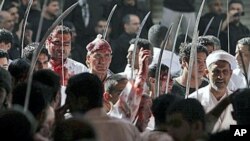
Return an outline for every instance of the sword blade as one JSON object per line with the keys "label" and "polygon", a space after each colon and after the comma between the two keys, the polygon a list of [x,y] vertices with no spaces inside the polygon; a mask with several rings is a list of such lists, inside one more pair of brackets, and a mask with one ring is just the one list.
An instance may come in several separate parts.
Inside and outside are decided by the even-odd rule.
{"label": "sword blade", "polygon": [[78,4],[78,2],[75,3],[62,13],[50,27],[47,31],[39,44],[32,57],[31,65],[29,71],[28,75],[29,73],[27,84],[28,82],[26,94],[24,107],[24,111],[28,111],[27,110],[29,104],[29,100],[31,88],[32,79],[33,73],[37,59],[38,59],[38,56],[41,51],[44,44],[46,40],[56,26],[71,12]]}
{"label": "sword blade", "polygon": [[161,62],[162,58],[163,52],[165,49],[169,41],[170,35],[173,27],[173,23],[172,23],[167,31],[167,32],[164,38],[164,42],[163,46],[161,46],[160,54],[159,55],[158,59],[157,66],[155,74],[156,84],[155,82],[155,87],[154,98],[158,97],[159,95],[160,79]]}
{"label": "sword blade", "polygon": [[151,12],[148,12],[141,23],[139,29],[137,33],[135,42],[133,51],[132,55],[131,70],[131,74],[130,79],[133,80],[134,76],[134,69],[135,59],[137,46],[139,37],[141,33],[142,29],[148,18]]}
{"label": "sword blade", "polygon": [[117,6],[117,4],[115,5],[114,6],[111,11],[108,18],[107,23],[107,27],[106,25],[105,31],[103,35],[103,38],[105,41],[109,27],[110,22],[114,12]]}
{"label": "sword blade", "polygon": [[205,36],[212,23],[214,19],[214,17],[212,17],[207,25],[203,34],[203,36]]}
{"label": "sword blade", "polygon": [[191,54],[190,55],[189,66],[188,71],[189,69],[188,78],[186,84],[186,91],[185,98],[187,98],[189,94],[190,84],[191,76],[193,65],[195,54],[197,54],[195,47],[197,43],[198,33],[198,27],[200,19],[202,12],[204,6],[205,0],[203,0],[198,13],[194,29],[193,37],[192,42]]}

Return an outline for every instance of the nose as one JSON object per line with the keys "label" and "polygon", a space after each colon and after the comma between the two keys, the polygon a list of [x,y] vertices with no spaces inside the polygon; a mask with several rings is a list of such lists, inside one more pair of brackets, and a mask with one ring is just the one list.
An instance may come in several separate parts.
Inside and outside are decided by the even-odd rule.
{"label": "nose", "polygon": [[127,59],[131,60],[132,58],[132,53],[130,52],[128,52],[127,57]]}

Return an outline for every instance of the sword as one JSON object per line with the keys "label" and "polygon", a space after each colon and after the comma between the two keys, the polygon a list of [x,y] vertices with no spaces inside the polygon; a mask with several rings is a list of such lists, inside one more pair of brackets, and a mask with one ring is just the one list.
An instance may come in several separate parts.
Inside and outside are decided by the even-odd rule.
{"label": "sword", "polygon": [[152,12],[148,12],[146,16],[144,18],[141,24],[140,25],[139,29],[137,33],[135,42],[133,51],[132,55],[131,70],[131,75],[130,79],[133,80],[134,76],[133,78],[134,74],[134,69],[135,59],[137,46],[139,37],[143,27],[146,22],[147,18],[148,20],[149,14]]}
{"label": "sword", "polygon": [[187,38],[190,24],[191,20],[192,19],[189,19],[187,28],[184,41],[184,44],[187,44]]}
{"label": "sword", "polygon": [[222,21],[221,19],[219,26],[217,34],[217,38],[219,38],[220,33],[222,25]]}
{"label": "sword", "polygon": [[103,35],[103,38],[105,41],[109,27],[110,22],[114,12],[117,6],[117,4],[115,5],[114,6],[111,11],[108,18],[107,23],[107,27],[106,25],[105,31]]}
{"label": "sword", "polygon": [[31,66],[29,70],[29,71],[28,75],[29,73],[27,84],[28,82],[26,94],[24,107],[24,111],[27,111],[28,106],[29,102],[29,100],[31,88],[32,79],[33,73],[37,59],[38,59],[38,56],[41,51],[44,44],[46,40],[56,26],[71,12],[78,4],[78,2],[76,2],[62,13],[50,27],[45,34],[34,53],[32,57]]}
{"label": "sword", "polygon": [[198,36],[198,27],[200,19],[202,12],[204,6],[205,0],[203,0],[198,13],[194,29],[193,37],[192,41],[192,45],[190,57],[189,63],[189,67],[188,71],[189,69],[188,78],[186,84],[186,91],[185,98],[187,98],[189,94],[190,83],[192,70],[194,58],[194,55],[197,54],[195,45],[196,45],[197,40]]}
{"label": "sword", "polygon": [[158,59],[158,63],[155,74],[156,83],[155,84],[155,89],[154,98],[157,98],[159,95],[160,79],[161,62],[162,58],[163,52],[165,49],[168,43],[171,32],[173,27],[173,23],[172,23],[167,31],[167,32],[164,38],[164,42],[163,46],[161,46],[160,54],[159,55]]}
{"label": "sword", "polygon": [[171,55],[170,64],[168,74],[166,85],[166,93],[168,93],[168,89],[169,85],[170,77],[172,65],[174,52],[175,50],[176,43],[178,35],[178,34],[180,27],[183,17],[183,15],[182,15],[179,21],[179,22],[175,36],[174,41],[174,42]]}
{"label": "sword", "polygon": [[48,0],[44,0],[43,7],[41,12],[41,16],[40,16],[38,28],[36,36],[36,38],[35,42],[38,42],[40,38],[41,31],[42,27],[43,19],[44,10]]}
{"label": "sword", "polygon": [[203,36],[205,36],[208,30],[211,25],[212,21],[213,23],[214,17],[212,17],[207,25],[203,34]]}
{"label": "sword", "polygon": [[4,4],[5,0],[2,0],[1,4],[0,5],[0,11],[2,11],[2,8]]}
{"label": "sword", "polygon": [[24,16],[24,20],[22,25],[21,32],[22,33],[21,36],[21,59],[23,57],[23,53],[24,43],[25,30],[26,30],[27,21],[31,6],[32,6],[33,0],[29,0],[29,2],[26,10]]}
{"label": "sword", "polygon": [[[229,18],[227,18],[227,25],[228,23],[227,28],[228,34],[227,33],[228,43],[228,52],[230,55],[230,38],[229,34],[230,35],[229,31],[230,33],[229,28]],[[227,15],[229,11],[229,4],[228,0],[227,1]]]}

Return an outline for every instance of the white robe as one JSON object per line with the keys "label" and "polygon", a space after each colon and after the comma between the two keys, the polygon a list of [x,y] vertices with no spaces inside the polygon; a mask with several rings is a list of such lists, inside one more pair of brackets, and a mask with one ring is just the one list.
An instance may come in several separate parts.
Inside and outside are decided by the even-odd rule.
{"label": "white robe", "polygon": [[[209,87],[211,86],[209,84],[208,86],[201,88],[198,90],[198,94],[195,92],[189,95],[189,98],[194,98],[201,102],[202,106],[203,106],[206,113],[207,113],[213,109],[221,100],[228,96],[228,94],[231,94],[232,92],[228,90],[226,94],[218,101],[215,97],[210,91]],[[231,113],[233,110],[232,104],[230,104],[222,113],[218,120],[215,124],[213,129],[212,132],[217,132],[225,129],[229,129],[230,127],[230,125],[235,125],[236,123],[236,122],[233,118],[231,114]]]}

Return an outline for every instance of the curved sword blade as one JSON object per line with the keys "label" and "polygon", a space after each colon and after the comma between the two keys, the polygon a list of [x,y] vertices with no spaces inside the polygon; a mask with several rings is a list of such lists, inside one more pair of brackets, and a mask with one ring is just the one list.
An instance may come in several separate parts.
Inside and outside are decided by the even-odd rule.
{"label": "curved sword blade", "polygon": [[117,6],[117,4],[115,5],[114,6],[111,11],[108,18],[107,23],[107,27],[106,25],[105,31],[103,35],[103,39],[106,40],[106,38],[109,27],[110,22],[114,12]]}
{"label": "curved sword blade", "polygon": [[136,40],[134,46],[133,52],[132,55],[131,70],[131,74],[130,79],[133,80],[134,76],[134,69],[135,59],[137,46],[139,37],[141,33],[142,29],[148,18],[151,12],[148,12],[141,23],[138,31],[136,36]]}
{"label": "curved sword blade", "polygon": [[168,93],[168,89],[169,85],[170,77],[172,67],[173,57],[175,49],[176,44],[179,31],[180,27],[183,17],[183,15],[182,15],[179,21],[178,27],[175,35],[174,42],[172,49],[172,51],[171,56],[169,69],[168,74],[166,85],[166,93]]}
{"label": "curved sword blade", "polygon": [[155,74],[156,84],[155,82],[155,87],[154,98],[155,98],[159,97],[159,93],[160,81],[161,63],[163,52],[167,46],[167,45],[169,41],[170,35],[172,31],[173,25],[173,23],[172,23],[167,31],[167,32],[164,38],[164,43],[162,47],[161,48],[160,53],[158,59],[157,66]]}
{"label": "curved sword blade", "polygon": [[23,20],[24,18],[21,30],[21,59],[23,57],[23,53],[24,43],[24,39],[25,33],[27,22],[28,17],[33,1],[34,0],[29,0],[29,2],[27,8],[25,12],[24,16]]}
{"label": "curved sword blade", "polygon": [[202,12],[204,6],[205,0],[203,0],[198,13],[194,29],[193,37],[192,42],[191,54],[190,55],[189,66],[188,71],[189,69],[188,78],[186,84],[186,91],[185,98],[187,98],[189,94],[190,82],[191,78],[191,74],[193,66],[194,59],[196,52],[197,54],[195,46],[197,44],[198,32],[198,27],[200,19]]}
{"label": "curved sword blade", "polygon": [[212,21],[213,23],[214,17],[212,17],[207,25],[203,34],[204,37],[206,35],[209,28],[210,28]]}
{"label": "curved sword blade", "polygon": [[2,8],[4,4],[5,0],[2,0],[1,4],[0,5],[0,11],[2,11]]}
{"label": "curved sword blade", "polygon": [[31,88],[32,79],[33,73],[37,59],[38,59],[38,56],[41,51],[44,44],[46,40],[56,26],[71,12],[79,3],[77,2],[75,3],[62,13],[50,27],[45,34],[34,53],[32,57],[31,66],[29,70],[29,71],[28,75],[29,73],[27,84],[28,82],[26,94],[24,107],[24,111],[27,111],[28,106],[29,102],[29,100]]}

